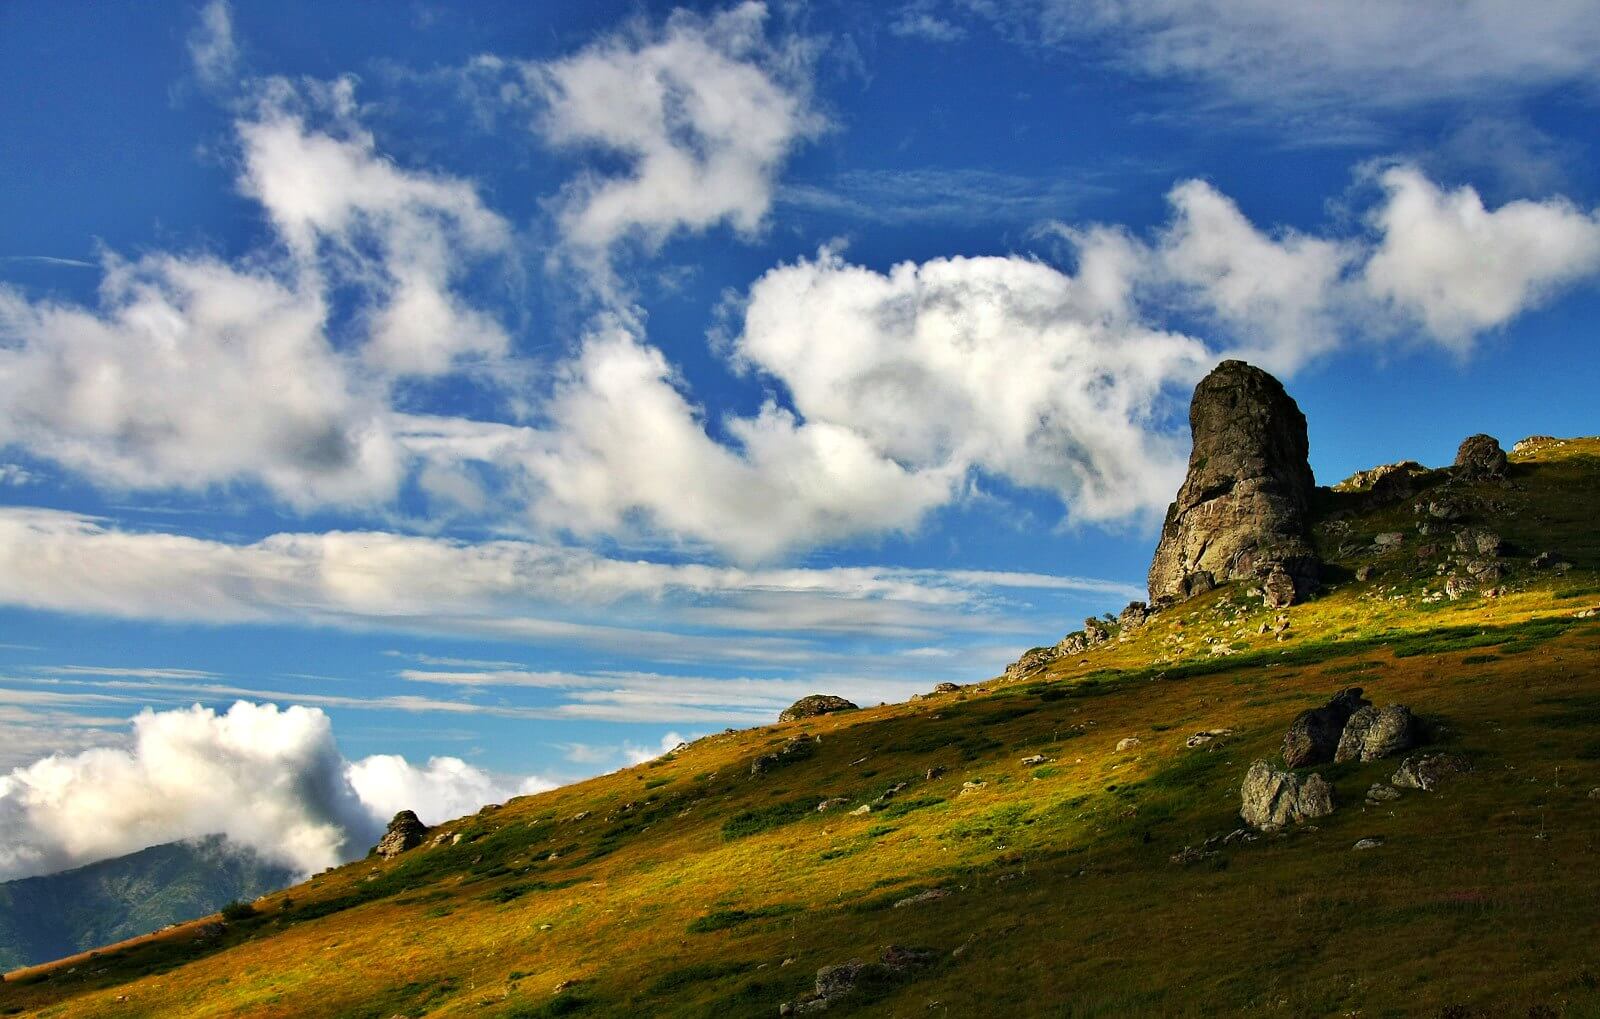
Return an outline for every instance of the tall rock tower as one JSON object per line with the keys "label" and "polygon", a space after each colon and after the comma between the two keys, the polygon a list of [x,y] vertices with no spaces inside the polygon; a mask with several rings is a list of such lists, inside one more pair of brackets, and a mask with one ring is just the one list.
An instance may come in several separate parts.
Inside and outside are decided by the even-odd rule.
{"label": "tall rock tower", "polygon": [[1306,418],[1275,377],[1240,360],[1224,361],[1197,385],[1189,411],[1193,445],[1187,476],[1167,514],[1148,578],[1151,601],[1183,600],[1228,580],[1261,580],[1270,604],[1286,605],[1309,592],[1318,580],[1319,563],[1309,537],[1308,516],[1315,483],[1308,461]]}

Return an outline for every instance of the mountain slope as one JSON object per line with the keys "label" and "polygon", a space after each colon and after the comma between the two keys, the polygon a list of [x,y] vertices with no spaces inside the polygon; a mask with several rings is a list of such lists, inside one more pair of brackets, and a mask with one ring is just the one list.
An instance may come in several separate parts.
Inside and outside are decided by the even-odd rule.
{"label": "mountain slope", "polygon": [[60,873],[0,883],[0,968],[6,969],[51,960],[206,915],[233,899],[247,900],[288,885],[294,877],[291,871],[262,862],[256,855],[227,847],[219,835],[198,841],[166,844]]}
{"label": "mountain slope", "polygon": [[[812,989],[821,966],[879,957],[887,944],[929,950],[927,963],[879,970],[828,1014],[1087,1016],[1160,1015],[1600,1015],[1600,910],[1595,909],[1600,843],[1600,619],[1584,611],[1600,603],[1600,440],[1537,443],[1513,456],[1509,484],[1453,484],[1442,471],[1418,478],[1419,496],[1386,503],[1362,492],[1319,492],[1313,529],[1327,586],[1318,598],[1278,611],[1240,582],[1177,605],[1095,647],[986,683],[903,703],[713,736],[657,761],[438,826],[425,844],[390,861],[369,857],[267,898],[256,918],[195,925],[99,955],[11,975],[0,989],[0,1012],[111,1016],[549,1016],[554,1015],[771,1016]],[[1274,760],[1291,719],[1352,684],[1378,704],[1406,703],[1423,719],[1433,748],[1465,754],[1474,770],[1440,789],[1367,806],[1365,791],[1395,774],[1400,757],[1317,767],[1340,803],[1333,815],[1252,841],[1206,842],[1239,829],[1239,782],[1254,759]],[[1449,575],[1465,576],[1454,530],[1492,526],[1505,543],[1497,597],[1441,595]],[[1425,508],[1451,499],[1447,527]],[[755,759],[787,747],[800,747],[753,771]]]}

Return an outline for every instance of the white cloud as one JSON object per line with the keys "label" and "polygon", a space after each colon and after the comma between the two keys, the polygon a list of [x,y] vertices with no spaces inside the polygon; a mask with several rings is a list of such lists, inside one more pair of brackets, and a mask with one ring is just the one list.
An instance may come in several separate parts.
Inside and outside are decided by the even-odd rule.
{"label": "white cloud", "polygon": [[902,10],[889,26],[889,31],[896,36],[936,43],[949,43],[959,41],[967,35],[965,29],[954,23],[915,6],[908,6]]}
{"label": "white cloud", "polygon": [[767,215],[778,168],[798,142],[821,131],[823,120],[810,109],[802,46],[794,40],[774,45],[765,38],[766,5],[750,1],[706,19],[679,9],[656,32],[641,25],[591,44],[570,57],[524,68],[544,104],[538,126],[555,146],[602,152],[627,164],[623,173],[585,173],[567,189],[561,214],[562,227],[571,243],[600,255],[621,240],[634,238],[653,248],[678,231],[698,232],[725,223],[744,235],[758,231]]}
{"label": "white cloud", "polygon": [[[1013,574],[963,574],[875,567],[756,570],[607,558],[591,552],[521,541],[464,542],[377,532],[289,533],[246,544],[115,529],[93,518],[54,510],[0,509],[0,604],[125,618],[224,623],[271,621],[512,637],[629,647],[643,654],[774,657],[800,652],[820,633],[850,633],[887,638],[990,629],[1006,625],[988,590],[997,587],[1079,590],[1094,596],[1131,594],[1133,588],[1090,579]],[[576,622],[602,607],[608,623]]]}
{"label": "white cloud", "polygon": [[534,775],[514,784],[454,757],[433,757],[424,768],[412,765],[399,755],[373,755],[350,764],[347,770],[348,779],[362,803],[373,816],[386,819],[405,809],[413,810],[425,824],[435,824],[475,812],[485,804],[502,802],[510,797],[545,791],[555,787],[555,783]]}
{"label": "white cloud", "polygon": [[296,505],[381,501],[393,494],[401,473],[400,452],[386,428],[379,395],[357,383],[323,333],[324,304],[320,296],[269,274],[240,270],[213,260],[153,255],[134,263],[108,262],[98,310],[29,300],[0,288],[0,443],[18,446],[74,469],[111,488],[202,488],[246,479],[257,480],[284,500]]}
{"label": "white cloud", "polygon": [[[302,118],[287,111],[283,100],[269,98],[258,115],[236,125],[244,152],[243,190],[261,203],[299,263],[314,266],[320,253],[337,261],[330,268],[354,280],[376,271],[362,357],[384,373],[430,375],[448,372],[463,358],[499,357],[507,353],[508,337],[491,317],[467,306],[450,288],[470,258],[507,252],[511,238],[508,223],[483,205],[473,185],[459,179],[400,169],[381,157],[370,134],[352,123],[342,124],[341,137],[308,129]],[[369,246],[379,252],[375,261],[365,253]],[[353,100],[342,96],[334,101],[346,106]],[[349,89],[348,83],[335,83],[334,90]]]}
{"label": "white cloud", "polygon": [[220,89],[231,85],[236,74],[239,56],[233,30],[230,6],[223,0],[212,0],[200,9],[198,23],[188,37],[189,53],[199,80],[209,88]]}
{"label": "white cloud", "polygon": [[[237,123],[244,159],[240,185],[262,203],[284,249],[258,252],[231,264],[210,257],[151,254],[131,263],[106,255],[99,301],[92,307],[31,299],[0,286],[0,446],[16,446],[85,474],[104,488],[199,489],[256,481],[292,507],[383,504],[393,498],[410,465],[392,433],[391,388],[396,376],[447,373],[466,361],[503,356],[508,338],[491,317],[465,306],[452,288],[472,259],[506,253],[510,230],[463,181],[395,168],[351,120],[349,83],[334,83],[318,101],[334,133],[314,130],[290,108],[312,102],[276,81],[254,115]],[[355,296],[353,325],[335,327],[331,305]]]}
{"label": "white cloud", "polygon": [[548,787],[536,779],[508,780],[491,776],[455,758],[435,758],[423,769],[387,754],[350,763],[339,753],[328,717],[316,708],[238,702],[223,714],[199,706],[162,712],[146,710],[133,719],[133,740],[128,748],[97,747],[71,755],[54,754],[0,778],[0,879],[52,872],[166,842],[216,833],[305,874],[357,857],[370,846],[392,814],[403,807],[416,809],[426,823],[439,823],[524,790]]}
{"label": "white cloud", "polygon": [[9,463],[0,463],[0,486],[22,486],[32,484],[37,479],[33,473],[20,465]]}
{"label": "white cloud", "polygon": [[1025,21],[1028,36],[1067,46],[1089,40],[1103,41],[1132,69],[1149,75],[1186,77],[1206,82],[1226,97],[1259,107],[1336,113],[1343,106],[1392,108],[1526,92],[1572,83],[1600,84],[1600,69],[1592,56],[1600,46],[1600,22],[1588,0],[1552,0],[1532,5],[1503,0],[1432,0],[1403,4],[1364,0],[1325,3],[1283,3],[1276,0],[1042,0],[1022,6],[976,6],[1016,25]]}
{"label": "white cloud", "polygon": [[1600,273],[1600,210],[1585,212],[1563,199],[1509,202],[1491,211],[1471,186],[1445,191],[1412,167],[1396,166],[1382,172],[1379,179],[1387,199],[1370,216],[1380,240],[1363,270],[1364,287],[1380,301],[1388,302],[1403,317],[1417,319],[1433,337],[1448,346],[1466,351],[1479,333],[1502,325],[1526,310],[1544,303],[1558,290]]}

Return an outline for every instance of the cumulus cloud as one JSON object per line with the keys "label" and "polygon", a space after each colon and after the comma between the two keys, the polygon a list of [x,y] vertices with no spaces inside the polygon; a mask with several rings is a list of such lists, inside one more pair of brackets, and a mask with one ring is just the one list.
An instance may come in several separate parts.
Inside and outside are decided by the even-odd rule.
{"label": "cumulus cloud", "polygon": [[220,833],[234,843],[305,874],[355,858],[370,846],[399,805],[417,810],[426,824],[447,820],[524,790],[549,787],[536,779],[509,780],[492,776],[455,758],[434,758],[422,769],[387,754],[350,763],[339,752],[328,717],[316,708],[237,702],[223,714],[200,706],[162,712],[146,710],[133,719],[133,740],[128,748],[95,747],[72,755],[54,754],[0,778],[0,878],[6,879],[61,870],[162,843]]}
{"label": "cumulus cloud", "polygon": [[523,795],[545,791],[555,787],[555,783],[537,776],[531,776],[513,784],[454,757],[433,757],[424,768],[413,765],[400,755],[373,755],[350,764],[347,769],[348,780],[362,803],[373,816],[386,819],[405,809],[412,809],[427,825],[473,813],[486,803],[498,803],[514,795]]}
{"label": "cumulus cloud", "polygon": [[151,255],[135,263],[109,262],[96,309],[29,299],[0,287],[0,443],[21,447],[115,488],[201,488],[249,479],[294,505],[381,501],[393,495],[402,471],[400,452],[386,424],[381,395],[358,381],[323,332],[326,307],[320,294],[274,275],[235,268],[212,259]]}
{"label": "cumulus cloud", "polygon": [[1363,268],[1363,285],[1374,297],[1420,323],[1437,340],[1456,349],[1468,350],[1479,333],[1502,325],[1529,308],[1542,304],[1560,289],[1600,273],[1600,210],[1585,212],[1564,199],[1510,202],[1491,211],[1471,186],[1446,191],[1410,166],[1393,166],[1378,177],[1387,200],[1370,214],[1380,241]]}
{"label": "cumulus cloud", "polygon": [[1400,5],[1371,0],[1318,4],[1285,3],[1263,0],[1038,0],[1024,5],[972,5],[1049,44],[1074,45],[1090,40],[1106,43],[1123,63],[1140,73],[1198,79],[1231,99],[1278,110],[1396,107],[1536,90],[1571,83],[1600,84],[1593,53],[1600,44],[1600,25],[1586,0],[1555,0],[1530,6],[1502,0],[1436,0]]}
{"label": "cumulus cloud", "polygon": [[[258,115],[237,125],[245,162],[240,187],[259,201],[300,265],[317,265],[319,254],[330,256],[330,269],[351,280],[375,273],[361,356],[379,369],[390,374],[436,375],[452,369],[461,358],[503,356],[509,344],[505,332],[491,317],[466,305],[450,288],[470,259],[507,251],[511,232],[504,219],[484,206],[473,185],[463,180],[398,168],[378,154],[373,137],[347,116],[339,117],[340,136],[309,129],[278,89],[273,90]],[[354,105],[349,81],[334,83],[332,101],[342,110]]]}
{"label": "cumulus cloud", "polygon": [[[390,500],[409,467],[391,430],[391,385],[400,376],[439,374],[470,360],[504,355],[508,338],[490,317],[465,306],[452,287],[471,259],[504,253],[510,231],[464,181],[399,169],[382,158],[369,136],[350,124],[350,84],[337,82],[315,103],[278,81],[254,113],[237,124],[242,152],[241,187],[263,205],[280,245],[230,264],[207,256],[152,254],[131,263],[107,254],[98,301],[93,307],[30,298],[0,286],[0,445],[21,447],[114,488],[207,488],[244,482],[259,483],[291,506],[374,505]],[[331,126],[314,130],[296,109],[310,104],[323,107]],[[333,311],[335,289],[342,303],[356,297],[352,326],[339,325]]]}
{"label": "cumulus cloud", "polygon": [[766,4],[750,1],[707,18],[676,10],[658,31],[644,25],[598,40],[567,58],[523,68],[544,106],[538,121],[542,134],[555,146],[599,152],[623,163],[622,173],[585,173],[567,189],[559,218],[571,243],[597,253],[631,237],[653,248],[678,231],[699,232],[724,223],[747,235],[760,229],[770,207],[777,169],[797,144],[821,130],[824,122],[811,108],[803,45],[797,41],[769,42],[765,34]]}

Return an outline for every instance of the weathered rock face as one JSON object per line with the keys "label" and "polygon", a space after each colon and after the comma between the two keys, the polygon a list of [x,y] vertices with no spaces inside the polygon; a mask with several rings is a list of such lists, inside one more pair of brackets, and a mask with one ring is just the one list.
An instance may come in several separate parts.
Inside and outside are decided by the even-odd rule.
{"label": "weathered rock face", "polygon": [[1316,773],[1302,779],[1292,773],[1273,769],[1267,762],[1258,760],[1252,764],[1241,787],[1241,817],[1254,828],[1274,831],[1286,825],[1332,814],[1334,808],[1332,788]]}
{"label": "weathered rock face", "polygon": [[390,822],[386,832],[376,846],[376,852],[386,859],[391,859],[408,850],[421,845],[427,830],[415,813],[409,810],[401,810]]}
{"label": "weathered rock face", "polygon": [[821,694],[806,696],[795,702],[778,716],[781,723],[806,718],[815,717],[835,712],[858,709],[857,705],[841,697]]}
{"label": "weathered rock face", "polygon": [[1370,702],[1362,698],[1362,688],[1352,687],[1339,692],[1324,706],[1304,711],[1294,719],[1283,740],[1283,755],[1286,765],[1292,769],[1332,761],[1347,722],[1359,709],[1370,706]]}
{"label": "weathered rock face", "polygon": [[1508,465],[1508,456],[1494,437],[1481,433],[1469,437],[1460,444],[1454,466],[1454,472],[1457,477],[1473,481],[1497,480],[1505,477]]}
{"label": "weathered rock face", "polygon": [[1225,361],[1197,385],[1189,411],[1193,445],[1187,476],[1169,510],[1148,577],[1151,600],[1186,599],[1225,581],[1269,576],[1276,565],[1289,575],[1301,597],[1317,580],[1319,563],[1309,540],[1307,514],[1314,490],[1304,415],[1279,382],[1267,373],[1240,361]]}
{"label": "weathered rock face", "polygon": [[1365,762],[1375,760],[1411,749],[1416,743],[1417,721],[1407,706],[1395,704],[1380,708],[1365,706],[1351,715],[1339,740],[1334,759],[1336,763],[1357,760]]}

